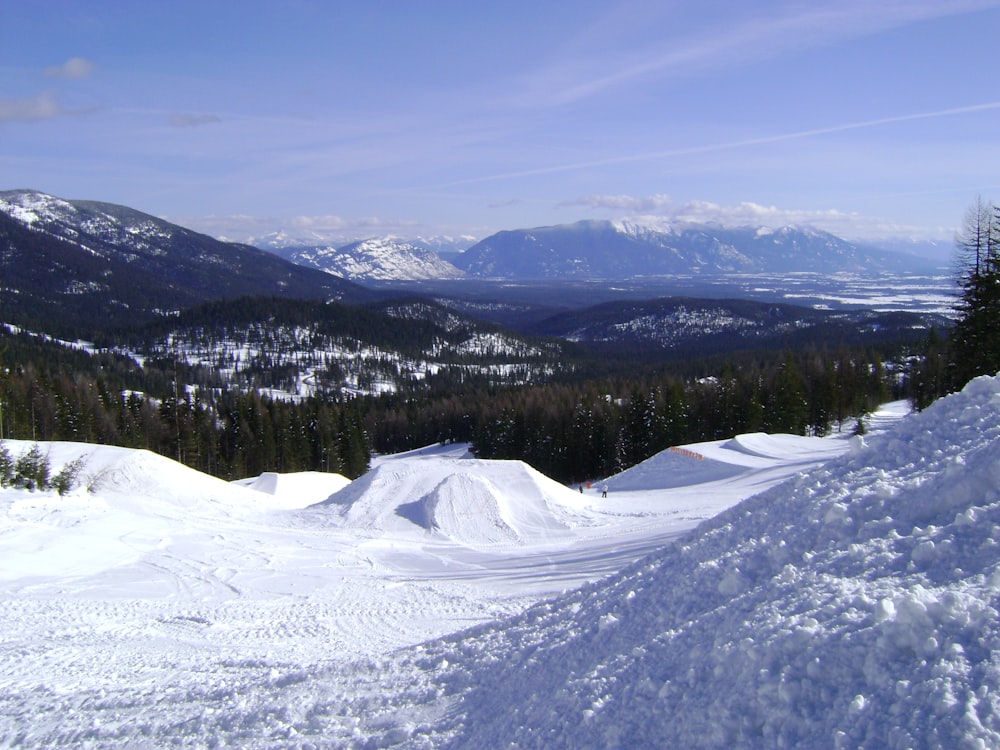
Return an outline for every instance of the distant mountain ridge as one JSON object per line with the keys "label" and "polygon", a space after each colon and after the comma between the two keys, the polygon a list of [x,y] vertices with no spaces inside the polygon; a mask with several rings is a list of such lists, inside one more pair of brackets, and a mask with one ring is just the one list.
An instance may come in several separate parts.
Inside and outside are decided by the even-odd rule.
{"label": "distant mountain ridge", "polygon": [[574,224],[502,231],[484,239],[457,258],[454,264],[471,276],[515,280],[562,279],[618,279],[670,275],[777,272],[863,272],[909,270],[926,263],[923,259],[853,243],[817,229],[788,227],[772,230],[757,227],[727,228],[712,226],[691,226],[664,230],[607,221],[581,221]]}
{"label": "distant mountain ridge", "polygon": [[585,220],[570,224],[500,231],[462,250],[461,245],[442,237],[436,242],[385,237],[371,238],[340,246],[309,244],[291,246],[286,239],[262,244],[270,250],[297,263],[360,282],[424,280],[464,278],[521,281],[566,280],[618,280],[672,276],[756,273],[856,273],[928,271],[941,264],[914,246],[896,242],[889,250],[851,241],[809,227],[785,227],[774,230],[760,227],[731,228],[708,224],[660,228],[625,222]]}
{"label": "distant mountain ridge", "polygon": [[351,282],[308,269],[251,246],[223,242],[124,206],[87,200],[67,200],[32,190],[0,191],[0,259],[2,263],[3,311],[6,318],[40,322],[57,318],[83,326],[131,323],[153,318],[202,302],[251,295],[268,295],[349,302],[371,300],[374,294]]}
{"label": "distant mountain ridge", "polygon": [[[66,200],[32,190],[0,191],[0,214],[35,232],[72,243],[82,251],[107,263],[124,263],[151,272],[176,289],[179,301],[189,297],[194,301],[259,293],[350,301],[364,298],[363,290],[344,281],[379,282],[468,278],[528,281],[549,280],[614,280],[699,275],[807,272],[818,273],[908,271],[930,269],[928,258],[862,245],[816,229],[789,227],[773,230],[756,227],[730,228],[708,225],[656,228],[631,223],[591,220],[562,225],[500,231],[470,246],[470,238],[442,237],[406,240],[393,236],[368,238],[337,247],[327,244],[291,245],[292,237],[281,234],[261,238],[262,248],[218,240],[124,206],[88,200]],[[76,294],[89,286],[107,288],[109,279],[101,272],[97,278],[76,278]],[[325,277],[310,276],[301,269],[325,272]],[[275,257],[292,262],[297,268],[275,261]]]}

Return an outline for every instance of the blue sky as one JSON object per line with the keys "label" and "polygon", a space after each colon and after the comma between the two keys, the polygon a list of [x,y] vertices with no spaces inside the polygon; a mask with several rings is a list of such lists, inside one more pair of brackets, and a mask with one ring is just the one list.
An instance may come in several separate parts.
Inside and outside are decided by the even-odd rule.
{"label": "blue sky", "polygon": [[33,188],[57,195],[122,203],[217,236],[246,239],[280,229],[347,240],[374,235],[472,234],[598,218],[633,218],[647,223],[698,220],[737,224],[812,224],[851,238],[921,237],[949,240],[975,198],[1000,199],[1000,105],[995,52],[1000,29],[1000,0],[831,0],[824,2],[719,0],[639,2],[444,2],[287,0],[280,2],[0,1],[0,189]]}

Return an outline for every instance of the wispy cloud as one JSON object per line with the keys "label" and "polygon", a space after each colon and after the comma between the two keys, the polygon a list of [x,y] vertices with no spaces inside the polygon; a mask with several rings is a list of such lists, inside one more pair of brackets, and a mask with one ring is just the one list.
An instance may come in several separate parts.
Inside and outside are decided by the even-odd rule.
{"label": "wispy cloud", "polygon": [[349,224],[341,217],[334,215],[312,216],[302,216],[281,219],[273,216],[241,214],[211,214],[194,216],[190,215],[174,215],[160,217],[165,220],[222,239],[230,241],[253,243],[280,234],[286,234],[295,238],[322,238],[342,232]]}
{"label": "wispy cloud", "polygon": [[820,210],[791,209],[764,205],[748,201],[727,205],[701,200],[693,200],[677,205],[667,196],[590,195],[561,203],[562,207],[583,207],[643,225],[657,227],[692,224],[715,224],[727,227],[753,226],[776,229],[787,226],[808,226],[827,231],[849,239],[874,241],[880,239],[911,237],[946,239],[951,237],[954,228],[939,228],[935,229],[906,225],[888,219],[832,209]]}
{"label": "wispy cloud", "polygon": [[[673,32],[673,18],[678,14],[672,4],[663,4],[654,10],[646,9],[647,17],[632,27],[655,26],[664,29],[654,42],[637,42],[631,35],[622,33],[615,48],[595,51],[592,44],[578,44],[576,50],[565,51],[548,66],[534,71],[524,81],[523,90],[529,93],[524,103],[545,106],[569,104],[655,77],[688,76],[701,70],[732,67],[806,48],[812,48],[895,28],[919,21],[988,9],[999,5],[998,0],[890,0],[874,3],[864,0],[839,0],[825,3],[787,3],[762,11],[759,5],[747,5],[748,12],[741,15],[729,7],[724,15],[713,16],[709,25],[699,29],[680,27],[680,31]],[[601,38],[601,33],[595,32],[587,36],[588,43]]]}
{"label": "wispy cloud", "polygon": [[231,215],[181,216],[162,217],[167,220],[219,238],[248,243],[265,242],[279,235],[295,241],[340,244],[345,244],[363,237],[392,235],[414,237],[423,234],[435,234],[437,229],[417,222],[372,216],[349,219],[336,214],[321,214],[284,217],[233,214]]}
{"label": "wispy cloud", "polygon": [[602,159],[547,166],[526,170],[485,175],[451,183],[438,187],[447,187],[558,173],[674,157],[716,152],[777,143],[914,121],[968,115],[1000,109],[1000,101],[964,106],[839,124],[739,140],[619,156]]}
{"label": "wispy cloud", "polygon": [[497,201],[487,204],[489,208],[497,209],[502,208],[507,208],[520,205],[524,203],[524,200],[520,198],[511,198],[505,200]]}
{"label": "wispy cloud", "polygon": [[77,80],[86,78],[93,74],[96,68],[96,64],[90,60],[80,57],[72,57],[63,64],[46,68],[44,72],[47,77],[57,78],[67,80]]}
{"label": "wispy cloud", "polygon": [[64,113],[64,110],[51,92],[44,92],[34,97],[26,99],[0,99],[0,122],[27,122],[51,119]]}
{"label": "wispy cloud", "polygon": [[640,197],[618,194],[616,195],[590,195],[569,201],[560,202],[557,207],[577,207],[581,206],[590,208],[617,211],[623,211],[631,214],[638,213],[655,213],[672,210],[674,206],[672,198],[668,195],[662,194]]}
{"label": "wispy cloud", "polygon": [[221,122],[222,118],[216,115],[208,114],[193,115],[191,114],[175,114],[168,117],[168,121],[171,126],[184,128],[187,127],[194,127]]}
{"label": "wispy cloud", "polygon": [[[79,114],[86,110],[64,107],[52,91],[44,91],[32,97],[13,99],[0,99],[0,122],[29,122],[47,120],[64,115]],[[79,80],[89,77],[96,68],[94,63],[82,57],[74,57],[59,65],[48,67],[43,71],[46,77],[64,80]]]}

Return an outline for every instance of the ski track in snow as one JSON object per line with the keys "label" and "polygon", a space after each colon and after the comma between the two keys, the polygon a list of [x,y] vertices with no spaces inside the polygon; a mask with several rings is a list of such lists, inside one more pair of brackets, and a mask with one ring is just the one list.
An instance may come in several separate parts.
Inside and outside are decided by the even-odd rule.
{"label": "ski track in snow", "polygon": [[[799,746],[889,746],[882,725],[858,718],[882,712],[902,728],[889,739],[901,747],[917,744],[931,723],[892,719],[892,711],[919,710],[923,671],[951,669],[958,685],[962,659],[981,673],[970,693],[934,694],[946,721],[953,705],[967,705],[967,727],[933,735],[939,739],[1000,740],[1000,712],[992,706],[990,641],[967,636],[996,612],[984,601],[1000,590],[1000,574],[977,573],[974,552],[958,554],[958,543],[971,544],[968,527],[1000,507],[996,453],[1000,381],[982,379],[957,396],[904,420],[901,404],[876,414],[865,440],[754,434],[667,451],[621,474],[582,492],[556,484],[521,463],[472,461],[459,445],[375,458],[371,473],[353,483],[330,474],[265,475],[229,485],[149,453],[69,443],[47,445],[54,469],[80,455],[87,456],[86,482],[94,487],[68,496],[0,490],[0,746],[478,747]],[[906,649],[923,657],[911,679],[895,674]],[[947,590],[948,584],[978,575],[978,589]],[[1000,519],[973,539],[986,548]],[[7,441],[14,454],[30,444]]]}

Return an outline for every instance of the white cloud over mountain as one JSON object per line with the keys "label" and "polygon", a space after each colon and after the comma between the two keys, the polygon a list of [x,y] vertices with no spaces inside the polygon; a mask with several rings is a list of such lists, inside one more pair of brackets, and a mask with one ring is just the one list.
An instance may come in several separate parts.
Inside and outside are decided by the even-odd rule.
{"label": "white cloud over mountain", "polygon": [[[879,240],[912,237],[928,237],[927,228],[908,226],[885,218],[831,209],[806,209],[786,208],[747,201],[729,205],[703,200],[693,200],[678,204],[665,194],[643,196],[615,195],[589,195],[559,204],[564,207],[582,207],[593,211],[608,212],[641,224],[656,226],[672,223],[717,224],[724,226],[761,226],[771,228],[787,226],[808,226],[823,230],[848,239],[874,242]],[[940,227],[934,232],[933,239],[950,240],[954,234],[953,227]]]}

